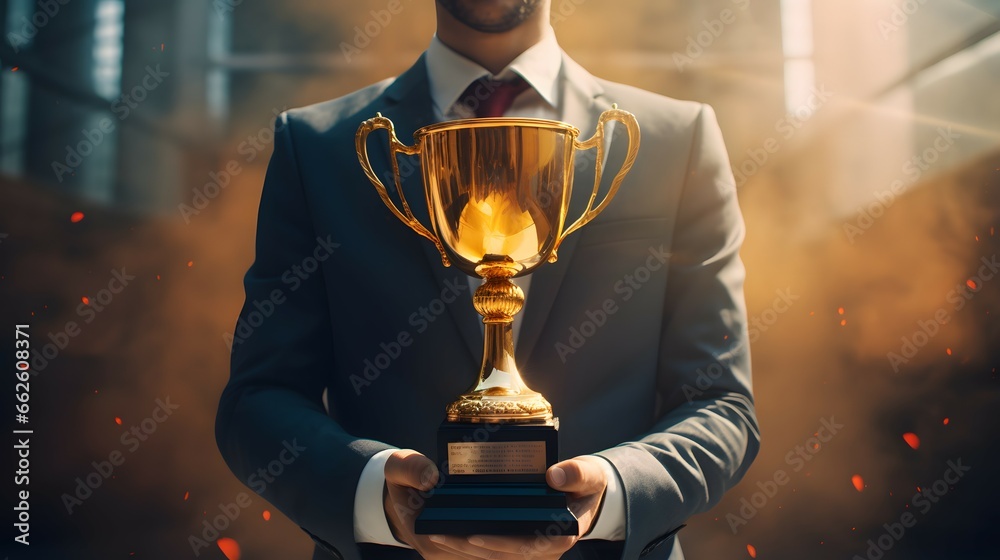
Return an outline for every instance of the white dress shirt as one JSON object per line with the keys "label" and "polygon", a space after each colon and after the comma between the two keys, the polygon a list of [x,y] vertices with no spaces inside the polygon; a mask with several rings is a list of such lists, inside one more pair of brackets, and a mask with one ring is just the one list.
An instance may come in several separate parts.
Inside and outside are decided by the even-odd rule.
{"label": "white dress shirt", "polygon": [[[562,83],[562,52],[550,27],[543,39],[520,55],[498,74],[494,75],[474,62],[448,48],[435,35],[426,51],[425,58],[435,117],[442,121],[475,117],[473,111],[460,101],[462,94],[473,81],[486,77],[501,80],[511,79],[514,74],[520,75],[530,86],[513,101],[505,116],[513,116],[559,120],[562,113],[561,97]],[[354,513],[355,541],[402,547],[408,547],[392,536],[383,508],[384,470],[385,463],[394,450],[389,449],[378,453],[371,458],[363,471],[356,491]],[[626,525],[625,495],[617,473],[610,463],[602,458],[608,484],[600,515],[584,539],[624,540]],[[527,296],[530,286],[530,275],[515,280]],[[514,340],[519,337],[522,313],[517,314],[512,326]],[[482,280],[470,276],[470,287],[474,290]]]}

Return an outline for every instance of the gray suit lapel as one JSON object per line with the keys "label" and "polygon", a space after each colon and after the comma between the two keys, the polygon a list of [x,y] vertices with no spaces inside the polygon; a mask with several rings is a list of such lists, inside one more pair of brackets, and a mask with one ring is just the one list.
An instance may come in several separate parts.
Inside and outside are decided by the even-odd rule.
{"label": "gray suit lapel", "polygon": [[[392,120],[397,137],[405,144],[413,145],[413,134],[418,128],[436,123],[423,54],[412,67],[396,79],[385,91],[385,107],[380,109],[384,116]],[[479,316],[473,307],[471,296],[464,293],[446,307],[457,327],[474,362],[478,363],[482,354],[482,334],[478,324]],[[429,229],[430,224],[426,197],[419,165],[418,156],[400,156],[411,160],[410,173],[401,179],[402,189],[408,203],[415,216]],[[457,278],[462,285],[467,285],[467,276],[455,267],[444,268],[439,252],[430,241],[419,238],[430,272],[442,287]],[[379,133],[381,149],[378,160],[389,170],[389,145],[386,134]],[[405,276],[419,271],[400,271]],[[386,184],[390,192],[395,192],[395,186]],[[371,158],[375,162],[375,153]]]}
{"label": "gray suit lapel", "polygon": [[[580,232],[575,232],[564,241],[558,251],[558,261],[553,264],[545,263],[533,272],[528,299],[523,312],[525,314],[516,351],[519,365],[524,365],[530,360],[536,344],[547,323],[550,312],[572,258]],[[611,107],[611,102],[603,97],[603,89],[595,78],[564,53],[562,70],[564,74],[562,95],[563,111],[562,120],[580,129],[581,139],[587,139],[594,134],[600,113]],[[579,150],[575,155],[574,180],[567,226],[579,217],[585,208],[594,185],[596,149],[584,152]],[[607,132],[609,139],[614,129],[609,125]]]}

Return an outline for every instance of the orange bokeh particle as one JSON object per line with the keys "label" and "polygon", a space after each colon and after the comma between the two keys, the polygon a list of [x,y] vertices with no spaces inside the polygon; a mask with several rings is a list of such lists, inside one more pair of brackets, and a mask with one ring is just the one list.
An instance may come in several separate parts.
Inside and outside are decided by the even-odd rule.
{"label": "orange bokeh particle", "polygon": [[839,315],[843,315],[845,314],[845,310],[844,307],[839,307],[838,309],[838,313]]}
{"label": "orange bokeh particle", "polygon": [[239,560],[241,555],[239,544],[234,539],[227,537],[218,538],[217,545],[226,557],[229,560]]}
{"label": "orange bokeh particle", "polygon": [[948,425],[950,422],[950,418],[946,417],[943,420],[943,425]]}
{"label": "orange bokeh particle", "polygon": [[84,218],[84,213],[79,211],[77,211],[72,213],[70,217],[70,221],[73,223],[77,223],[83,220]]}
{"label": "orange bokeh particle", "polygon": [[81,299],[82,303],[86,304],[84,305],[89,305],[90,300],[89,299],[87,296],[83,296]]}
{"label": "orange bokeh particle", "polygon": [[122,420],[121,418],[116,416],[115,419],[116,424],[121,425],[122,425]]}
{"label": "orange bokeh particle", "polygon": [[271,517],[271,514],[269,510],[264,510],[262,513],[262,517],[265,521],[269,521]]}
{"label": "orange bokeh particle", "polygon": [[913,449],[918,449],[920,445],[920,440],[916,433],[908,432],[903,434],[903,438],[909,446]]}
{"label": "orange bokeh particle", "polygon": [[192,260],[193,261],[188,261],[187,266],[189,267],[193,267],[194,265],[194,261]]}
{"label": "orange bokeh particle", "polygon": [[189,496],[189,491],[187,491],[184,493],[183,500],[188,500]]}
{"label": "orange bokeh particle", "polygon": [[971,279],[970,279],[968,280],[967,280],[966,284],[969,288],[973,290],[977,289],[977,285],[975,281]]}
{"label": "orange bokeh particle", "polygon": [[751,558],[755,558],[757,557],[757,553],[756,549],[753,545],[749,544],[747,546],[747,551]]}
{"label": "orange bokeh particle", "polygon": [[856,474],[851,477],[852,484],[858,492],[862,492],[864,488],[864,481],[861,475]]}

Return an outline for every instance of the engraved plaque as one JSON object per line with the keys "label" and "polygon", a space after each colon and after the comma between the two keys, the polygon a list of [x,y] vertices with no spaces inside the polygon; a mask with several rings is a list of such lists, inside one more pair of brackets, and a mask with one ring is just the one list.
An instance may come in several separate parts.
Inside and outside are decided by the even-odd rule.
{"label": "engraved plaque", "polygon": [[546,470],[546,441],[511,441],[509,442],[456,442],[448,443],[448,470],[450,474],[457,475],[533,474],[544,474]]}

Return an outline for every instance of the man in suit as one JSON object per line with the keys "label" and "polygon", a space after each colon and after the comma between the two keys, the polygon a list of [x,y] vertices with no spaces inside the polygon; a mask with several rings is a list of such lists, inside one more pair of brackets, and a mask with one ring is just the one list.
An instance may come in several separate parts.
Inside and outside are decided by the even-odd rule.
{"label": "man in suit", "polygon": [[[676,532],[690,515],[710,508],[746,471],[760,446],[752,394],[740,248],[744,233],[734,182],[714,113],[705,105],[679,101],[593,77],[560,50],[549,23],[549,0],[436,0],[438,31],[424,55],[405,73],[335,100],[283,113],[278,118],[274,152],[266,174],[258,220],[255,261],[245,277],[246,298],[233,344],[231,379],[221,398],[215,434],[230,469],[303,528],[317,543],[314,559],[345,558],[683,558]],[[550,118],[569,122],[588,136],[611,103],[634,113],[643,130],[638,159],[614,201],[599,217],[563,242],[557,263],[543,265],[526,279],[527,303],[515,326],[517,357],[526,383],[546,396],[560,419],[561,462],[547,470],[547,483],[570,494],[581,532],[574,537],[417,536],[412,529],[421,491],[432,489],[439,477],[430,455],[445,406],[474,381],[483,340],[467,276],[442,266],[435,248],[388,213],[358,164],[353,140],[359,123],[381,111],[405,142],[417,128],[446,119],[502,115]],[[594,178],[594,158],[579,153],[569,219],[585,208]],[[402,189],[410,202],[423,201],[422,180],[414,162],[401,163]],[[372,139],[370,152],[374,169],[391,169],[386,143]],[[607,168],[618,169],[625,135],[612,141]],[[416,216],[427,224],[427,209],[415,202]]]}

